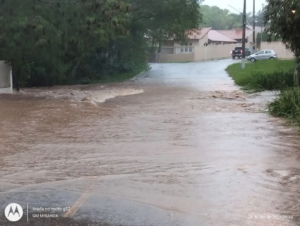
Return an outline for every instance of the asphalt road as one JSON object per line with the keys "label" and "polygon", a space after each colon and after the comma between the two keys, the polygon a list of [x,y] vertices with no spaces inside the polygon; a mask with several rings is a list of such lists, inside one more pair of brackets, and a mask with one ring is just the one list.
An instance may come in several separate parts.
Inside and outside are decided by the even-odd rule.
{"label": "asphalt road", "polygon": [[[133,81],[108,86],[107,90],[114,88],[126,88],[143,90],[143,93],[109,99],[105,103],[94,105],[62,99],[53,99],[20,95],[8,96],[0,95],[0,194],[0,225],[97,225],[148,226],[206,225],[219,226],[274,226],[284,225],[293,226],[300,225],[300,162],[299,139],[293,129],[285,126],[282,120],[270,117],[265,110],[266,103],[275,97],[274,93],[269,92],[253,95],[246,94],[239,90],[224,70],[233,60],[222,60],[210,62],[175,64],[153,64],[151,70]],[[10,203],[19,203],[23,208],[24,214],[20,221],[15,223],[9,222],[4,215],[4,209]],[[97,91],[98,86],[90,88]],[[64,92],[70,92],[69,86]]]}

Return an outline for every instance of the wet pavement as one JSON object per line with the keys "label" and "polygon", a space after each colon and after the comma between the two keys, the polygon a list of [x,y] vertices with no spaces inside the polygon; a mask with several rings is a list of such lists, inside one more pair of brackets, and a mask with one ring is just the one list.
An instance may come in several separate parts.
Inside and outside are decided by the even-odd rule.
{"label": "wet pavement", "polygon": [[[246,94],[235,86],[224,70],[233,60],[221,61],[178,64],[153,64],[151,70],[139,78],[119,84],[45,88],[24,90],[21,94],[7,95],[0,95],[0,219],[0,225],[70,225],[175,226],[179,225],[246,226],[300,226],[300,140],[294,129],[285,125],[284,121],[268,116],[265,105],[277,95],[273,92],[266,92],[258,94]],[[9,222],[2,214],[8,203],[18,203],[24,208],[24,215],[18,223]]]}

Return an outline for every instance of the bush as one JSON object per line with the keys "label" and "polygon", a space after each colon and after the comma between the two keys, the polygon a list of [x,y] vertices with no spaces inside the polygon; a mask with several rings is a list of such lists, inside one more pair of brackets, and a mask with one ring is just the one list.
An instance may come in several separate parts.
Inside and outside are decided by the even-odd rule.
{"label": "bush", "polygon": [[248,88],[250,89],[267,90],[279,90],[284,89],[288,87],[292,87],[293,85],[293,70],[285,72],[286,71],[275,71],[271,73],[264,73],[256,71],[253,74],[249,80]]}
{"label": "bush", "polygon": [[287,87],[293,86],[293,75],[294,61],[290,60],[273,60],[269,61],[261,61],[254,63],[247,63],[244,71],[241,67],[239,63],[228,66],[226,70],[229,74],[234,80],[237,85],[241,86],[245,89],[252,90],[270,90],[283,89]]}
{"label": "bush", "polygon": [[278,99],[277,99],[271,103],[268,106],[270,114],[274,116],[287,118],[298,125],[300,125],[300,87],[294,87],[282,91]]}

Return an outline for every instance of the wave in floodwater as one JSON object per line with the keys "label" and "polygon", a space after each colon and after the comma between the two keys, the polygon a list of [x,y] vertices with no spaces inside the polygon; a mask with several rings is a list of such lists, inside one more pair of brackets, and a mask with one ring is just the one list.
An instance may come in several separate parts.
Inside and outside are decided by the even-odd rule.
{"label": "wave in floodwater", "polygon": [[66,88],[68,87],[57,89],[47,89],[49,90],[41,89],[25,89],[17,94],[36,97],[41,97],[49,99],[54,99],[69,100],[73,102],[88,102],[93,104],[102,103],[109,99],[115,98],[121,96],[125,96],[139,94],[144,92],[144,89],[121,87],[123,88],[117,87],[104,88],[101,85],[100,89],[80,90],[75,87],[72,89]]}
{"label": "wave in floodwater", "polygon": [[121,96],[125,96],[139,94],[145,92],[141,89],[110,89],[112,90],[107,90],[103,92],[101,91],[90,92],[80,101],[85,101],[96,104],[97,103],[102,103],[109,99],[115,98]]}

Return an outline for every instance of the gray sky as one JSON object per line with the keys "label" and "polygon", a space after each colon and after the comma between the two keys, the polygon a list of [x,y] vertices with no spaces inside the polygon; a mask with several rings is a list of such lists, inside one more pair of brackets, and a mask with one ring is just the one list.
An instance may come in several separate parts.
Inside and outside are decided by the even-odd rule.
{"label": "gray sky", "polygon": [[[226,9],[234,13],[238,13],[239,12],[233,9],[229,6],[227,5],[230,5],[237,9],[242,11],[243,9],[243,5],[244,1],[242,0],[206,0],[201,4],[204,4],[212,6],[218,6],[219,8]],[[256,12],[262,8],[262,4],[266,4],[265,0],[255,0],[256,4]],[[247,12],[252,12],[253,10],[253,0],[247,0],[247,4],[246,9]]]}

